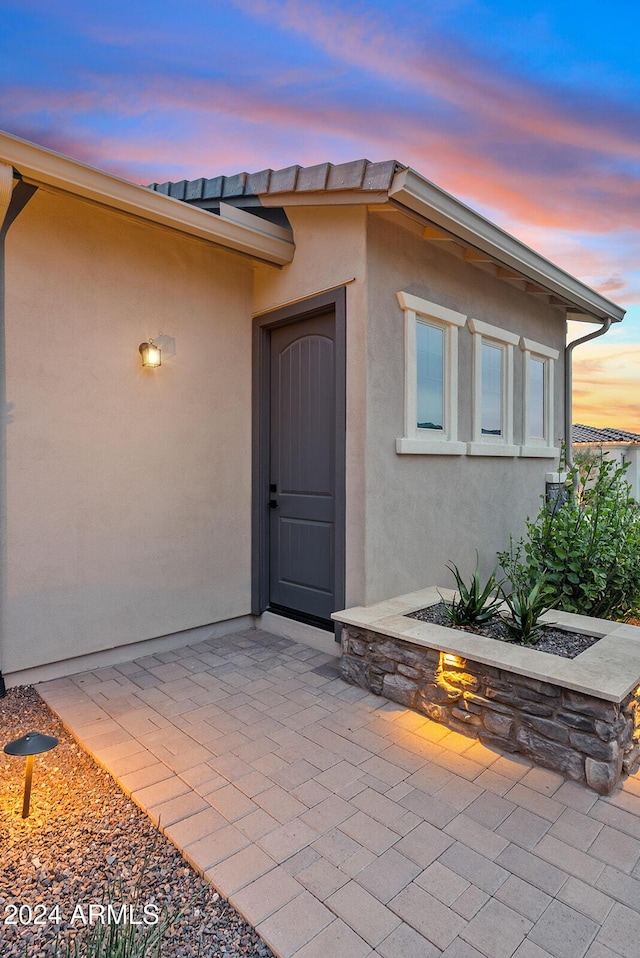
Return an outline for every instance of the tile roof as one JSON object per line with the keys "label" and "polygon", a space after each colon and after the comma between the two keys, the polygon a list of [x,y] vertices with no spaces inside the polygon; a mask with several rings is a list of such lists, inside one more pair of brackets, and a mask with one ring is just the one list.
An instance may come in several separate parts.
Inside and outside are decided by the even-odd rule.
{"label": "tile roof", "polygon": [[640,443],[640,434],[630,432],[609,427],[600,428],[579,424],[573,424],[572,429],[572,441],[575,443],[589,442],[594,443]]}
{"label": "tile roof", "polygon": [[255,173],[242,172],[231,176],[219,176],[209,179],[204,178],[151,184],[149,188],[164,195],[189,202],[205,200],[213,201],[280,193],[354,190],[364,192],[385,191],[389,189],[396,173],[407,168],[394,160],[373,163],[365,159],[340,164],[324,163],[308,167],[292,166],[279,170],[266,169]]}

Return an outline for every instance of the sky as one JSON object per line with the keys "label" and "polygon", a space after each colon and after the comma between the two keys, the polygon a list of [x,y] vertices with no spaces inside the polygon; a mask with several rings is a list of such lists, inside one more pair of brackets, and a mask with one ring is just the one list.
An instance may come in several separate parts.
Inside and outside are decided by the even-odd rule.
{"label": "sky", "polygon": [[[142,184],[331,161],[395,159],[413,168],[626,309],[627,317],[603,338],[574,351],[574,422],[640,431],[640,6],[636,0],[518,0],[424,0],[349,2],[342,0],[114,0],[102,4],[80,0],[0,0],[0,129]],[[593,329],[580,326],[571,335]]]}

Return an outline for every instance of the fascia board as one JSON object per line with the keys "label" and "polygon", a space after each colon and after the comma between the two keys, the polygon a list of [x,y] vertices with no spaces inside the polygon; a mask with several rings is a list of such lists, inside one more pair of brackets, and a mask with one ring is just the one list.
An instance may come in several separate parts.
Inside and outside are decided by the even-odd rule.
{"label": "fascia board", "polygon": [[344,190],[327,190],[325,191],[293,191],[285,193],[259,193],[261,204],[266,207],[321,206],[366,205],[373,204],[383,204],[388,202],[388,191]]}
{"label": "fascia board", "polygon": [[586,440],[572,441],[572,446],[585,446],[589,447],[594,446],[601,447],[605,449],[627,448],[631,449],[640,448],[640,440],[624,440],[619,440],[604,441],[596,440]]}
{"label": "fascia board", "polygon": [[498,262],[517,271],[522,275],[573,304],[591,321],[608,318],[619,323],[625,315],[625,310],[607,299],[534,251],[411,169],[397,173],[389,191],[389,198],[414,211],[474,247],[489,254]]}
{"label": "fascia board", "polygon": [[68,193],[98,204],[215,244],[274,265],[285,265],[293,259],[294,243],[265,231],[258,216],[253,224],[235,222],[119,178],[5,133],[0,133],[0,161],[10,163],[26,182],[42,188]]}

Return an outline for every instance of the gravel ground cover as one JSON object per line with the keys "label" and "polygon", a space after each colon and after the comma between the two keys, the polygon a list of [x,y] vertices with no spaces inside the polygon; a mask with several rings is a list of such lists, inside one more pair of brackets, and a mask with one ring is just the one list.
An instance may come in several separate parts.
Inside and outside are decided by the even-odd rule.
{"label": "gravel ground cover", "polygon": [[[541,638],[526,646],[535,650],[554,654],[568,658],[574,658],[582,652],[599,641],[600,637],[571,632],[548,626],[543,631]],[[408,616],[417,619],[452,628],[458,628],[502,641],[508,641],[512,644],[523,646],[524,643],[511,640],[505,627],[498,617],[482,627],[461,627],[452,625],[446,614],[446,603],[440,602],[425,609],[412,613]]]}
{"label": "gravel ground cover", "polygon": [[[209,956],[274,958],[259,936],[215,890],[186,863],[180,854],[107,774],[84,752],[31,687],[11,689],[0,702],[1,746],[33,730],[58,737],[60,746],[35,758],[30,817],[21,818],[26,760],[0,753],[0,955],[4,958],[44,958],[65,953],[63,947],[56,951],[56,935],[66,942],[91,932],[89,905],[97,905],[94,924],[106,925],[122,916],[121,905],[126,905],[126,914],[139,923],[140,933],[149,932],[154,915],[176,917],[162,940],[161,958],[190,958],[195,955]],[[114,905],[114,912],[99,913],[99,905]]]}

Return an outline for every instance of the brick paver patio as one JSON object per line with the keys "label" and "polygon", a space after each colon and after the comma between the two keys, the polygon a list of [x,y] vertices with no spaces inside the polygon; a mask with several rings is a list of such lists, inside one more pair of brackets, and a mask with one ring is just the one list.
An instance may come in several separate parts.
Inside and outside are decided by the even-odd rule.
{"label": "brick paver patio", "polygon": [[285,638],[253,630],[38,686],[38,691],[84,745],[163,829],[190,862],[230,900],[282,958],[542,958],[637,958],[640,954],[640,779],[632,778],[607,799],[515,756],[499,753],[390,702],[341,682],[335,658]]}

